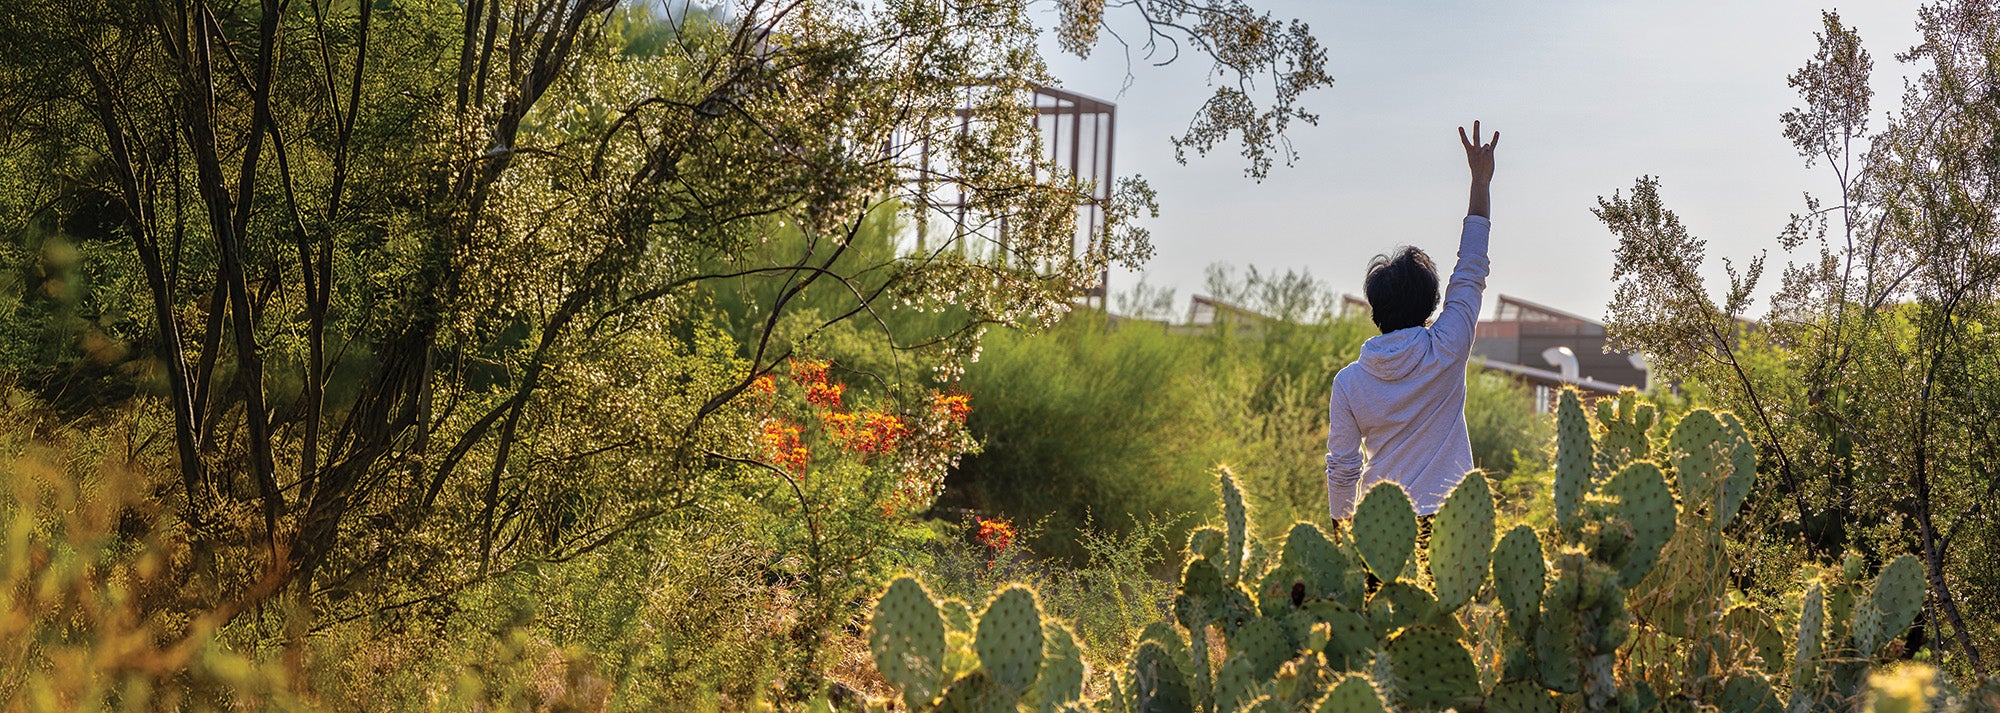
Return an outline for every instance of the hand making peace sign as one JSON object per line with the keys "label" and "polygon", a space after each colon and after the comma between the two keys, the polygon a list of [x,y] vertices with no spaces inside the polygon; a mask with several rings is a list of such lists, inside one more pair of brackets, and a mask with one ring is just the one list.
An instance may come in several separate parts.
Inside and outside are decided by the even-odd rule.
{"label": "hand making peace sign", "polygon": [[1480,124],[1476,119],[1469,139],[1463,126],[1458,129],[1465,152],[1474,182],[1490,182],[1494,171],[1494,152],[1500,137],[1500,132],[1494,131],[1491,137],[1491,141],[1482,145],[1480,138]]}

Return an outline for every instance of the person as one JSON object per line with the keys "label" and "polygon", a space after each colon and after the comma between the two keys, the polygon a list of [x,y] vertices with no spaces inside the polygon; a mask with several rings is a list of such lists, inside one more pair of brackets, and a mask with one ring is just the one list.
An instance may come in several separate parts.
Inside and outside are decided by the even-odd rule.
{"label": "person", "polygon": [[1438,275],[1428,255],[1414,247],[1402,247],[1370,261],[1363,289],[1379,334],[1363,345],[1359,358],[1336,373],[1330,395],[1326,469],[1329,509],[1336,526],[1351,516],[1360,497],[1377,482],[1391,480],[1402,486],[1420,517],[1434,514],[1449,493],[1474,466],[1465,416],[1466,370],[1489,268],[1490,187],[1499,132],[1482,144],[1477,120],[1469,138],[1463,126],[1458,129],[1471,174],[1470,194],[1455,266],[1445,292],[1442,310],[1434,323],[1425,323],[1438,304]]}

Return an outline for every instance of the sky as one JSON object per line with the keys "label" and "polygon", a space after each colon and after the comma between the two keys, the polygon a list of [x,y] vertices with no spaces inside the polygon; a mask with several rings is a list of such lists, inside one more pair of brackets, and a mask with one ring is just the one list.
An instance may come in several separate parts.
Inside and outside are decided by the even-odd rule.
{"label": "sky", "polygon": [[[1800,101],[1785,79],[1814,55],[1822,9],[1836,9],[1874,57],[1875,127],[1896,104],[1911,68],[1893,59],[1916,41],[1914,2],[1863,2],[1832,6],[1801,0],[1689,0],[1641,3],[1561,0],[1535,3],[1267,1],[1253,5],[1308,22],[1325,49],[1333,85],[1307,96],[1306,106],[1320,115],[1319,126],[1293,126],[1296,165],[1275,167],[1262,183],[1249,179],[1233,145],[1178,165],[1170,142],[1210,92],[1208,62],[1187,53],[1174,65],[1156,67],[1107,38],[1086,61],[1048,49],[1052,70],[1064,88],[1117,103],[1116,168],[1119,176],[1142,175],[1158,192],[1160,217],[1145,221],[1157,251],[1143,271],[1146,283],[1175,288],[1182,313],[1212,263],[1308,271],[1337,290],[1358,295],[1367,258],[1404,243],[1424,248],[1448,271],[1466,201],[1467,171],[1456,131],[1476,119],[1502,133],[1493,188],[1488,312],[1501,293],[1600,319],[1613,293],[1611,254],[1616,240],[1590,212],[1598,197],[1629,190],[1639,175],[1659,176],[1663,200],[1708,247],[1712,284],[1723,285],[1721,256],[1742,261],[1769,249],[1768,283],[1784,257],[1776,239],[1791,213],[1803,210],[1803,193],[1832,194],[1835,183],[1824,165],[1809,169],[1780,131],[1779,116]],[[1113,294],[1130,289],[1142,274],[1119,269],[1109,277]],[[1132,37],[1135,19],[1113,15],[1108,20]]]}

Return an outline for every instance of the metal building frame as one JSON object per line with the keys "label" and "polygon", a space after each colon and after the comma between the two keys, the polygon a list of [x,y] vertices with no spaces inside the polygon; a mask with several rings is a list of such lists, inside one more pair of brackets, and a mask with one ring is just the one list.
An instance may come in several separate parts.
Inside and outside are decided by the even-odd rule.
{"label": "metal building frame", "polygon": [[[1044,150],[1032,170],[1037,179],[1052,177],[1058,170],[1092,184],[1092,194],[1078,201],[1078,228],[1071,254],[1079,254],[1099,238],[1114,189],[1113,163],[1116,125],[1116,104],[1056,87],[1036,85],[1030,90],[1036,125]],[[930,135],[924,135],[916,141],[918,169],[914,177],[919,251],[925,247],[932,211],[952,215],[956,227],[981,218],[970,214],[964,185],[946,189],[941,197],[935,186]],[[970,134],[974,120],[973,92],[990,85],[966,86],[966,101],[956,112],[960,134]],[[1095,301],[1100,309],[1106,308],[1108,268],[1095,285],[1080,296]],[[1008,234],[1004,215],[996,224],[997,240],[1005,246]]]}

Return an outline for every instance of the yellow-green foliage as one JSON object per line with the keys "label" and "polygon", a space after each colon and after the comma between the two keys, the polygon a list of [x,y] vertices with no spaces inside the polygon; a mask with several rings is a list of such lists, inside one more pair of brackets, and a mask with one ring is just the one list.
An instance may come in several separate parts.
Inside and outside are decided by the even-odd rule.
{"label": "yellow-green foliage", "polygon": [[300,704],[289,695],[281,667],[273,660],[235,654],[217,641],[216,631],[241,610],[241,599],[202,601],[213,593],[181,533],[164,525],[160,502],[149,495],[159,486],[154,465],[131,458],[136,446],[130,430],[71,427],[53,421],[24,396],[8,390],[0,417],[8,426],[0,438],[0,580],[0,711],[229,709],[251,700],[258,709],[292,709]]}

